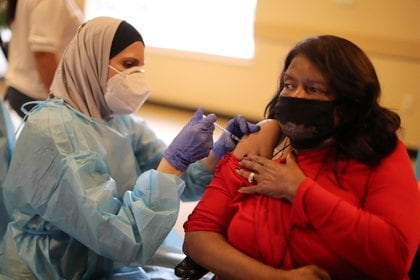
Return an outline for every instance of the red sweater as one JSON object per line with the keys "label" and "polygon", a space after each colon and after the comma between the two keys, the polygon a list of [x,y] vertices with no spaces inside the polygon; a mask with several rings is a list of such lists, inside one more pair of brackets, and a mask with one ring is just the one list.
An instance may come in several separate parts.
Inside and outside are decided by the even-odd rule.
{"label": "red sweater", "polygon": [[338,184],[334,172],[334,164],[332,160],[324,161],[332,151],[328,148],[300,153],[297,157],[298,164],[307,177],[300,185],[292,204],[285,200],[271,198],[263,195],[248,195],[238,193],[237,189],[250,183],[235,172],[239,161],[230,153],[220,161],[213,180],[199,203],[184,225],[185,231],[210,231],[222,233],[234,247],[254,258],[271,266],[286,269],[291,269],[310,264],[315,264],[327,270],[334,279],[408,279],[408,271],[420,240],[420,195],[410,160],[403,144],[399,142],[393,152],[383,160],[379,166],[372,168],[353,160],[339,161],[337,167],[341,188]]}

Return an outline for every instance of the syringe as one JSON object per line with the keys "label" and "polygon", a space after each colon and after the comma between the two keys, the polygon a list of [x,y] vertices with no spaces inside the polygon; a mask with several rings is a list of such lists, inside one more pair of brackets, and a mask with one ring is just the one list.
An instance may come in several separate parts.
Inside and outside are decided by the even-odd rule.
{"label": "syringe", "polygon": [[[215,127],[219,128],[221,130],[228,135],[233,139],[238,142],[240,141],[240,138],[233,134],[229,131],[220,125],[218,123],[214,122]],[[206,118],[206,115],[203,114],[203,118]]]}

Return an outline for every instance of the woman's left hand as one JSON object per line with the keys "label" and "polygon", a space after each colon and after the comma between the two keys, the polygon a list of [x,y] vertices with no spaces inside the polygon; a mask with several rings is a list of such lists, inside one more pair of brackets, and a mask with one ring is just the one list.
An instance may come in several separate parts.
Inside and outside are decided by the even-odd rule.
{"label": "woman's left hand", "polygon": [[255,185],[240,188],[238,191],[245,194],[257,193],[262,194],[276,198],[285,198],[292,202],[299,186],[306,177],[297,164],[295,159],[291,152],[289,153],[284,162],[280,163],[274,161],[257,155],[248,155],[240,161],[240,168],[236,171],[251,182]]}

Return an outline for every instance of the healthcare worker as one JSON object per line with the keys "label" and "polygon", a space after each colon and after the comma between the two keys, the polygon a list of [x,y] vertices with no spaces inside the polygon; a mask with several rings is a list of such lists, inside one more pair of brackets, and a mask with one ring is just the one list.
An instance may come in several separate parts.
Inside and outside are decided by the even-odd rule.
{"label": "healthcare worker", "polygon": [[[141,35],[129,23],[109,17],[100,17],[91,20],[82,25],[64,53],[54,78],[49,99],[38,103],[29,114],[18,139],[3,191],[5,204],[10,218],[4,238],[0,268],[2,274],[14,279],[99,279],[120,272],[120,266],[141,266],[148,261],[173,227],[179,211],[179,197],[186,199],[198,199],[212,176],[212,169],[220,156],[234,148],[234,142],[225,134],[213,145],[212,135],[216,116],[210,113],[205,119],[202,110],[198,109],[189,122],[174,139],[167,149],[143,120],[132,115],[143,103],[151,93],[141,68],[144,63],[144,44]],[[239,115],[230,121],[227,128],[240,136],[258,130],[257,126],[248,123]]]}

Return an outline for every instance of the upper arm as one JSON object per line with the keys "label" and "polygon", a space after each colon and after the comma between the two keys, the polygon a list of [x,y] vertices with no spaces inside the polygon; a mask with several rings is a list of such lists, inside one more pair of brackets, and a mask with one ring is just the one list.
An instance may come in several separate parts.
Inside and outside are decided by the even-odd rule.
{"label": "upper arm", "polygon": [[238,159],[242,158],[245,154],[253,154],[263,156],[267,158],[272,158],[272,154],[274,149],[282,138],[282,136],[279,122],[276,120],[264,120],[257,124],[262,128],[258,132],[252,133],[244,136],[241,140],[237,145],[233,153]]}

